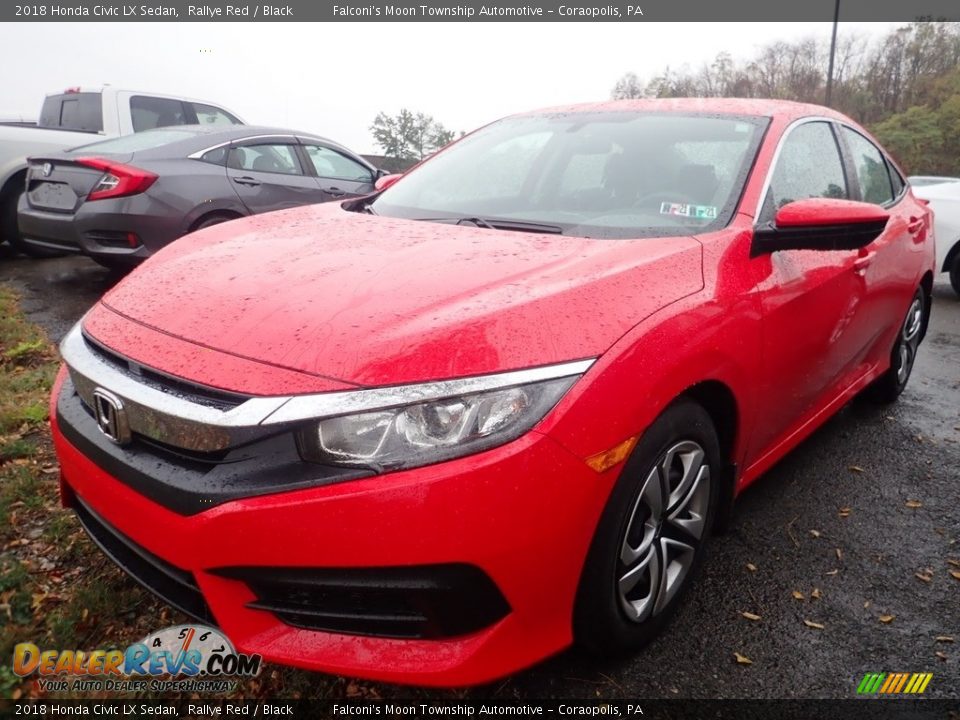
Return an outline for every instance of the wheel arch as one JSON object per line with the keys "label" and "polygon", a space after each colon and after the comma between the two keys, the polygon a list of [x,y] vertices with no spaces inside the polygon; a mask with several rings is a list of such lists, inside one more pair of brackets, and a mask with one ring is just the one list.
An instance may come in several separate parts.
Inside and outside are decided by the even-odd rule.
{"label": "wheel arch", "polygon": [[[932,294],[934,278],[932,272],[928,270],[921,279],[920,286],[924,294],[924,313],[921,334],[921,342],[926,335],[932,308]],[[960,251],[960,243],[954,246],[951,252],[955,254]]]}
{"label": "wheel arch", "polygon": [[939,272],[949,272],[954,262],[959,255],[960,257],[960,237],[958,237],[948,251],[943,264]]}
{"label": "wheel arch", "polygon": [[722,531],[728,528],[731,520],[737,477],[736,449],[740,430],[740,408],[735,394],[728,385],[718,380],[705,380],[688,388],[678,398],[689,398],[704,408],[713,423],[717,436],[724,465],[721,470],[722,474],[719,500],[714,525],[715,531]]}
{"label": "wheel arch", "polygon": [[245,216],[234,210],[226,208],[219,208],[221,209],[210,210],[192,220],[187,229],[187,233],[193,232],[204,222],[214,217],[222,217],[228,220],[238,219]]}
{"label": "wheel arch", "polygon": [[[27,166],[19,167],[9,174],[0,189],[0,215],[5,212],[7,203],[12,199],[16,200],[19,189],[23,189],[26,180]],[[5,232],[5,228],[0,225],[0,235]],[[0,236],[0,242],[8,238]]]}

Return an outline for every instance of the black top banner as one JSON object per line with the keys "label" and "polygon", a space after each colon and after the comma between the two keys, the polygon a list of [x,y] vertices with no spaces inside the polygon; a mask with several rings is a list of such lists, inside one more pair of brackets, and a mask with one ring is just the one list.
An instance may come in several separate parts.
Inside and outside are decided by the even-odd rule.
{"label": "black top banner", "polygon": [[519,0],[512,2],[481,2],[465,0],[423,2],[418,0],[291,0],[267,4],[239,1],[207,0],[192,3],[181,0],[152,0],[146,4],[76,0],[17,2],[7,0],[0,5],[0,21],[59,22],[69,21],[148,22],[219,21],[240,22],[392,22],[508,22],[512,21],[565,22],[658,22],[671,21],[728,22],[771,21],[832,21],[838,11],[840,21],[879,21],[960,20],[960,0],[805,0],[801,2],[772,2],[765,0]]}
{"label": "black top banner", "polygon": [[832,701],[818,700],[795,701],[699,700],[535,700],[515,701],[498,699],[420,700],[238,700],[200,699],[163,701],[132,698],[128,700],[66,700],[46,699],[14,702],[0,700],[0,715],[38,718],[89,717],[113,718],[120,720],[149,717],[167,717],[224,720],[230,718],[263,718],[270,720],[293,718],[358,720],[396,718],[421,719],[468,718],[475,720],[511,718],[585,719],[630,718],[642,720],[954,720],[960,710],[960,702],[939,700],[885,700],[872,699]]}

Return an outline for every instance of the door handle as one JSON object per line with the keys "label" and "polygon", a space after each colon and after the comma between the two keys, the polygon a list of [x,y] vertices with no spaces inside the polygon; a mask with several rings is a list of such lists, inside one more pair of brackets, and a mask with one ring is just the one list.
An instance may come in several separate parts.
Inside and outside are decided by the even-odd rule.
{"label": "door handle", "polygon": [[260,181],[248,176],[241,176],[237,177],[232,177],[233,181],[238,184],[253,187],[261,185]]}
{"label": "door handle", "polygon": [[345,196],[347,192],[335,187],[331,187],[323,190],[332,197],[337,198]]}
{"label": "door handle", "polygon": [[872,262],[876,255],[876,251],[870,251],[858,256],[853,262],[853,266],[856,273],[861,275],[865,274],[866,270]]}
{"label": "door handle", "polygon": [[908,223],[907,227],[908,233],[915,234],[921,231],[924,227],[925,223],[924,218],[911,216]]}

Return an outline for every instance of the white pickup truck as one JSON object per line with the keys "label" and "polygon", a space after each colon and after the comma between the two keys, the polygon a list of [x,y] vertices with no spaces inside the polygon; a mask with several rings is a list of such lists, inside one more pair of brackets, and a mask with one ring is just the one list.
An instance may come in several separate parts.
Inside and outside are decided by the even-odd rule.
{"label": "white pickup truck", "polygon": [[102,136],[124,135],[163,126],[193,124],[243,124],[236,114],[208,102],[173,96],[117,89],[107,86],[99,88],[74,88],[45,97],[38,122],[32,124],[20,120],[0,123],[0,241],[6,240],[17,249],[28,254],[37,255],[41,252],[20,243],[17,227],[17,204],[24,189],[28,157],[95,142]]}

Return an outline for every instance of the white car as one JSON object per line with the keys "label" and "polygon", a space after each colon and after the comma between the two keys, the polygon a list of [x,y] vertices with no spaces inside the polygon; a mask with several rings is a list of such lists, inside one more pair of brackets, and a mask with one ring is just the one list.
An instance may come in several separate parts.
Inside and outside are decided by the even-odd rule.
{"label": "white car", "polygon": [[911,176],[909,180],[915,196],[928,201],[935,214],[934,232],[936,240],[937,258],[937,267],[943,272],[949,273],[951,284],[956,293],[960,296],[960,179],[944,178],[942,182],[925,183],[923,177],[917,184]]}

